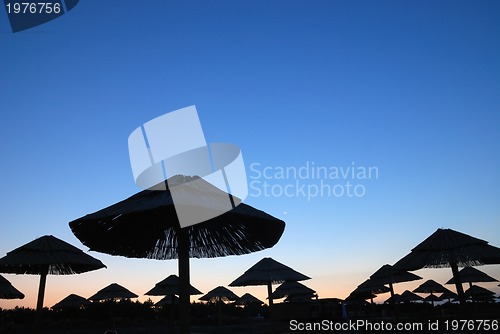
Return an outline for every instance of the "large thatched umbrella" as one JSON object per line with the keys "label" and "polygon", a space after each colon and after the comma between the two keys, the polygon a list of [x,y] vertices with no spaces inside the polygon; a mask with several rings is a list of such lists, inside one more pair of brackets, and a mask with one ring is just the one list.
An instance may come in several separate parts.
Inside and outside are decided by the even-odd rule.
{"label": "large thatched umbrella", "polygon": [[[472,283],[491,282],[497,282],[498,280],[479,270],[473,267],[465,267],[459,271],[459,275],[462,283],[468,282],[469,284],[469,288],[472,287]],[[450,280],[445,283],[446,284],[454,284],[455,282],[453,276]]]}
{"label": "large thatched umbrella", "polygon": [[[131,197],[92,214],[87,215],[69,223],[74,234],[91,250],[128,257],[158,259],[178,259],[180,284],[180,314],[181,334],[189,333],[190,311],[189,258],[211,258],[232,255],[242,255],[272,247],[279,241],[286,223],[264,212],[242,203],[221,215],[201,223],[181,228],[176,211],[179,206],[183,206],[186,213],[190,207],[194,213],[200,207],[208,211],[213,201],[208,201],[208,206],[197,200],[214,196],[220,192],[207,182],[203,182],[197,177],[175,176],[164,183],[164,190],[144,190]],[[182,185],[184,203],[176,198],[175,207],[169,187],[174,184]],[[226,193],[235,203],[239,201]]]}
{"label": "large thatched umbrella", "polygon": [[424,268],[428,268],[451,267],[455,281],[456,290],[461,304],[465,304],[464,292],[458,272],[458,267],[462,267],[489,264],[500,264],[500,248],[489,245],[488,242],[450,229],[439,229],[414,248],[409,253],[394,265],[395,269],[412,271]]}
{"label": "large thatched umbrella", "polygon": [[7,253],[7,255],[0,259],[0,272],[4,273],[27,274],[40,275],[40,280],[36,313],[38,322],[41,315],[43,304],[47,274],[60,275],[78,274],[106,267],[102,262],[85,253],[81,250],[51,235],[47,235],[36,239]]}
{"label": "large thatched umbrella", "polygon": [[286,281],[300,281],[310,279],[310,277],[304,275],[281,263],[271,258],[264,258],[250,268],[242,275],[228,285],[233,287],[240,286],[250,286],[267,285],[269,305],[271,308],[273,304],[272,289],[272,284],[280,284]]}
{"label": "large thatched umbrella", "polygon": [[0,274],[0,299],[22,299],[25,297],[23,293],[18,290],[6,279],[2,276]]}

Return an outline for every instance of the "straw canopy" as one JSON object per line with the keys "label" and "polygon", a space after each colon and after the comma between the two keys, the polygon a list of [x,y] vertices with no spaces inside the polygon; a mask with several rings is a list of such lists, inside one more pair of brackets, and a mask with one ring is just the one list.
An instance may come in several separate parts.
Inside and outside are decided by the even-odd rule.
{"label": "straw canopy", "polygon": [[[145,293],[145,295],[157,296],[178,295],[180,294],[180,278],[176,275],[172,274],[163,280],[155,284],[155,285],[152,289]],[[191,285],[190,284],[190,295],[198,295],[203,293]]]}
{"label": "straw canopy", "polygon": [[94,301],[104,300],[127,299],[132,298],[136,298],[139,296],[124,287],[116,283],[112,283],[99,291],[87,299]]}
{"label": "straw canopy", "polygon": [[2,276],[0,274],[0,299],[22,299],[26,296],[25,295],[14,287],[9,281]]}
{"label": "straw canopy", "polygon": [[248,286],[267,285],[269,305],[273,306],[272,288],[272,284],[280,284],[286,281],[300,281],[310,279],[310,277],[306,276],[283,264],[271,258],[264,258],[246,271],[245,273],[228,285],[231,286]]}
{"label": "straw canopy", "polygon": [[446,291],[448,292],[445,292],[439,297],[443,300],[447,299],[447,300],[451,301],[453,298],[453,300],[458,299],[458,295],[455,293],[451,291]]}
{"label": "straw canopy", "polygon": [[47,235],[36,239],[7,253],[7,255],[0,259],[0,272],[4,273],[25,274],[40,275],[45,272],[52,275],[65,275],[78,274],[102,268],[106,266],[100,261],[85,253],[81,250],[51,235]]}
{"label": "straw canopy", "polygon": [[0,259],[0,272],[4,273],[29,274],[40,275],[40,279],[36,311],[37,311],[35,323],[39,322],[43,305],[46,281],[47,274],[60,275],[78,274],[106,267],[103,263],[73,246],[51,235],[47,235],[36,239],[7,253],[7,255]]}
{"label": "straw canopy", "polygon": [[488,242],[450,229],[439,229],[410,251],[412,252],[400,260],[393,266],[397,269],[404,270],[417,270],[423,268],[433,268],[450,267],[451,263],[461,267],[489,264],[500,264],[500,248],[489,245]]}
{"label": "straw canopy", "polygon": [[294,297],[305,297],[309,299],[315,295],[316,291],[296,281],[286,281],[276,288],[272,295],[273,299],[279,299],[289,297],[293,297],[290,299],[294,299]]}
{"label": "straw canopy", "polygon": [[456,290],[461,304],[465,304],[464,292],[458,272],[458,266],[462,267],[489,264],[500,264],[500,248],[489,245],[488,242],[450,229],[439,229],[414,248],[409,253],[394,265],[395,269],[412,271],[427,267],[431,268],[446,267],[451,267],[455,281]]}
{"label": "straw canopy", "polygon": [[[167,190],[144,190],[122,201],[96,212],[77,219],[69,223],[71,230],[81,242],[92,250],[114,255],[136,258],[165,259],[174,259],[179,258],[179,232],[185,230],[189,236],[189,258],[212,258],[233,255],[242,255],[262,250],[274,246],[281,237],[285,226],[284,222],[264,212],[242,203],[226,213],[201,223],[181,229],[178,220],[171,194],[167,184]],[[212,195],[214,187],[207,182],[196,182],[192,189],[193,197],[200,198],[203,194]],[[177,178],[194,179],[189,177],[176,176]],[[190,202],[188,193],[185,201]],[[196,204],[191,205],[196,211]]]}
{"label": "straw canopy", "polygon": [[[176,175],[163,183],[163,190],[145,190],[111,206],[73,221],[69,223],[71,230],[80,241],[92,250],[114,255],[136,258],[165,259],[178,259],[180,286],[180,333],[189,334],[190,321],[189,274],[189,261],[190,257],[201,258],[210,258],[246,254],[273,247],[279,240],[285,228],[284,222],[264,212],[242,203],[225,213],[203,222],[183,228],[181,228],[175,207],[181,207],[185,211],[211,210],[204,202],[213,203],[209,199],[222,192],[198,177]],[[174,202],[169,188],[170,184],[183,184],[183,200]],[[240,201],[231,195],[224,193],[234,203]]]}
{"label": "straw canopy", "polygon": [[262,305],[263,303],[263,302],[249,293],[246,293],[234,302],[235,305],[249,305],[253,304],[258,305]]}
{"label": "straw canopy", "polygon": [[[466,267],[459,271],[459,275],[462,283],[467,282],[468,282],[471,287],[471,283],[486,282],[497,282],[498,280],[479,270],[473,267]],[[454,284],[456,280],[452,277],[450,280],[445,283],[446,284]]]}
{"label": "straw canopy", "polygon": [[91,303],[90,301],[83,297],[75,294],[71,294],[66,297],[57,303],[53,306],[52,305],[52,309],[76,308],[80,308],[82,306],[90,305]]}
{"label": "straw canopy", "polygon": [[442,301],[442,298],[439,296],[433,295],[435,294],[431,294],[427,296],[423,299],[423,301],[432,303],[433,305],[436,302]]}
{"label": "straw canopy", "polygon": [[481,300],[482,299],[492,299],[495,294],[494,292],[482,287],[475,285],[474,285],[464,292],[466,297],[471,297],[475,299]]}
{"label": "straw canopy", "polygon": [[438,293],[451,292],[442,285],[431,279],[430,279],[420,285],[420,286],[413,290],[413,292],[422,293],[429,293],[431,294]]}
{"label": "straw canopy", "polygon": [[221,301],[235,301],[239,299],[241,297],[239,297],[230,290],[222,286],[218,286],[210,291],[208,293],[198,299],[200,300],[212,302]]}
{"label": "straw canopy", "polygon": [[346,300],[365,300],[370,299],[373,303],[373,298],[375,298],[377,294],[385,293],[390,291],[390,289],[384,285],[378,282],[368,279],[364,281],[364,282],[357,286],[357,288],[350,293]]}
{"label": "straw canopy", "polygon": [[267,285],[268,283],[275,284],[280,284],[286,281],[301,281],[310,279],[310,277],[306,276],[283,264],[271,258],[264,258],[246,271],[245,273],[228,285],[231,286],[248,286]]}
{"label": "straw canopy", "polygon": [[157,302],[156,301],[155,306],[160,307],[162,307],[166,305],[179,304],[179,297],[178,297],[174,294],[167,294],[161,299]]}
{"label": "straw canopy", "polygon": [[399,300],[400,302],[409,301],[409,302],[414,301],[418,301],[422,300],[422,297],[408,290],[405,290],[400,296]]}

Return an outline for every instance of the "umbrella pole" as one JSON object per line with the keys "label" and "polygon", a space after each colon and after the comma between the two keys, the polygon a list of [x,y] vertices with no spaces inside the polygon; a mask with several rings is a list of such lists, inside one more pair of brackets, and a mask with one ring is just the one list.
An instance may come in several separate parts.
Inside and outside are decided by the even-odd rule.
{"label": "umbrella pole", "polygon": [[41,270],[39,287],[37,303],[36,309],[35,322],[35,328],[38,329],[43,309],[44,293],[45,292],[46,280],[48,273],[48,265],[42,267]]}
{"label": "umbrella pole", "polygon": [[190,245],[189,236],[187,228],[180,228],[177,233],[178,249],[178,264],[179,268],[180,290],[179,299],[180,305],[179,313],[180,327],[180,334],[190,334],[190,288],[189,257]]}
{"label": "umbrella pole", "polygon": [[459,275],[458,266],[455,262],[450,264],[451,267],[455,283],[456,289],[460,303],[461,312],[465,315],[465,306],[466,308],[464,292],[461,279]]}
{"label": "umbrella pole", "polygon": [[391,280],[389,283],[390,292],[391,296],[391,301],[392,307],[394,311],[395,319],[398,320],[399,318],[399,314],[395,299],[394,294],[393,284]]}

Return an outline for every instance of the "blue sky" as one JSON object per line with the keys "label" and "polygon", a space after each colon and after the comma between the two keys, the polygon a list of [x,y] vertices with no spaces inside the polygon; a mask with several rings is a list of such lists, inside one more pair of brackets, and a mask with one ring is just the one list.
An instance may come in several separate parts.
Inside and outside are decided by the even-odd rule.
{"label": "blue sky", "polygon": [[[249,196],[245,202],[288,222],[284,235],[275,248],[246,256],[191,261],[193,285],[206,292],[218,285],[226,285],[264,256],[272,257],[312,277],[306,284],[316,289],[321,297],[344,297],[384,263],[394,263],[439,227],[451,228],[489,241],[500,247],[500,20],[500,5],[497,1],[216,1],[81,1],[71,12],[51,22],[13,35],[3,8],[0,12],[0,147],[2,158],[0,204],[0,255],[38,237],[49,233],[86,250],[70,231],[68,222],[114,203],[137,192],[128,158],[127,137],[138,126],[167,112],[196,104],[207,142],[229,142],[240,146],[249,177],[251,165],[300,168],[308,163],[326,167],[375,166],[380,171],[377,179],[353,180],[367,191],[360,197]],[[74,292],[87,297],[109,283],[118,282],[140,295],[171,273],[177,273],[176,261],[132,260],[93,252],[109,269],[68,277],[48,277],[46,307]],[[3,275],[28,296],[24,301],[0,301],[0,307],[19,305],[34,307],[37,277]],[[446,270],[421,271],[444,284],[452,273]],[[479,268],[500,279],[500,265]],[[267,180],[276,186],[292,184],[297,180]],[[265,288],[247,289],[262,298]],[[324,180],[333,186],[346,180]],[[301,180],[306,184],[318,184],[316,180]],[[240,294],[248,291],[240,288],[234,290]]]}

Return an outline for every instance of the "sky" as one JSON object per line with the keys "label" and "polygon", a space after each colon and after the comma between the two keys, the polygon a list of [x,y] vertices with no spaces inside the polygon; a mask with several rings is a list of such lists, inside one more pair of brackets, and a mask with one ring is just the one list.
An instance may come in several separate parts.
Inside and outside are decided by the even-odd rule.
{"label": "sky", "polygon": [[[269,256],[312,278],[302,283],[316,290],[320,298],[345,297],[386,262],[392,265],[439,228],[449,228],[480,238],[500,248],[500,3],[496,1],[210,1],[176,1],[86,0],[64,15],[48,23],[12,34],[4,7],[0,11],[0,240],[0,256],[42,235],[53,235],[87,252],[89,250],[71,233],[69,222],[131,196],[140,190],[134,183],[127,147],[128,136],[140,125],[163,114],[195,104],[207,142],[231,143],[241,147],[250,192],[244,202],[287,222],[284,234],[273,248],[242,256],[191,260],[191,284],[205,293],[219,285],[226,286],[259,260]],[[111,282],[119,283],[147,300],[143,294],[169,274],[177,274],[177,262],[116,257],[89,251],[108,268],[73,276],[48,276],[44,306],[49,307],[73,292],[87,298]],[[35,307],[38,276],[2,274],[27,296],[22,300],[0,300],[1,308]],[[450,268],[416,270],[425,280],[395,285],[396,292],[412,289],[430,278],[444,284],[451,276]],[[264,301],[266,287],[231,288],[238,295],[250,292]],[[478,268],[500,280],[500,264]],[[499,283],[482,285],[500,293]],[[315,178],[314,170],[329,171]],[[385,301],[387,293],[374,301]]]}

